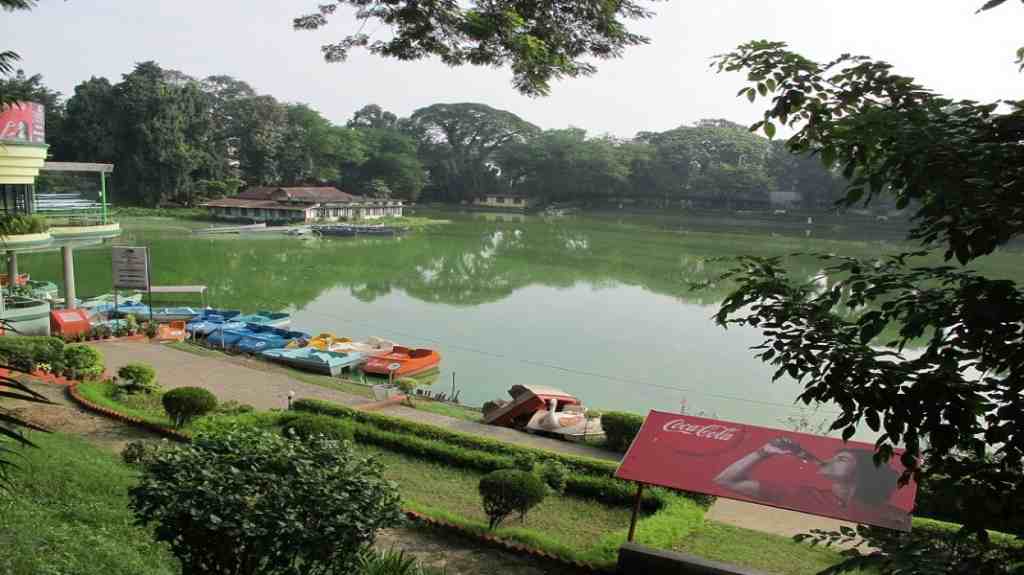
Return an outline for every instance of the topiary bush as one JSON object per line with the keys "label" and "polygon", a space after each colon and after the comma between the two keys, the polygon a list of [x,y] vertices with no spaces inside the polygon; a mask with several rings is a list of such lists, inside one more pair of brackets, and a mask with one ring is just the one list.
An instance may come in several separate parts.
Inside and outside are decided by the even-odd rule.
{"label": "topiary bush", "polygon": [[159,392],[160,388],[156,381],[156,374],[154,369],[146,364],[138,363],[133,363],[122,366],[118,371],[117,376],[115,394],[120,395],[126,394],[149,393]]}
{"label": "topiary bush", "polygon": [[101,376],[105,368],[102,354],[94,348],[86,345],[77,344],[66,346],[64,350],[65,376],[72,379],[93,379]]}
{"label": "topiary bush", "polygon": [[353,426],[349,423],[325,415],[302,414],[293,419],[283,427],[282,432],[286,437],[294,437],[304,440],[321,436],[333,440],[352,440],[354,435]]}
{"label": "topiary bush", "polygon": [[546,462],[540,467],[538,475],[551,490],[560,494],[564,492],[567,483],[568,475],[568,470],[563,464],[555,460],[551,460]]}
{"label": "topiary bush", "polygon": [[631,413],[611,411],[603,414],[601,422],[606,437],[607,447],[617,451],[626,451],[639,431],[644,421],[644,416]]}
{"label": "topiary bush", "polygon": [[220,433],[197,434],[191,444],[171,445],[143,464],[139,483],[129,491],[130,505],[140,525],[152,527],[156,540],[167,543],[181,563],[182,573],[317,574],[354,572],[361,552],[372,544],[378,529],[397,525],[401,521],[400,497],[393,483],[384,479],[382,465],[373,458],[360,455],[350,443],[314,438],[308,441],[292,441],[266,430],[239,428]]}
{"label": "topiary bush", "polygon": [[169,391],[162,396],[162,404],[164,409],[174,422],[176,426],[180,427],[195,418],[211,412],[217,407],[216,395],[203,388],[193,387],[181,387]]}
{"label": "topiary bush", "polygon": [[490,473],[481,478],[478,488],[482,499],[483,508],[489,519],[489,529],[493,530],[499,526],[501,522],[514,512],[519,512],[521,520],[525,521],[526,513],[544,499],[547,493],[547,489],[543,481],[534,474],[516,469],[505,469]]}

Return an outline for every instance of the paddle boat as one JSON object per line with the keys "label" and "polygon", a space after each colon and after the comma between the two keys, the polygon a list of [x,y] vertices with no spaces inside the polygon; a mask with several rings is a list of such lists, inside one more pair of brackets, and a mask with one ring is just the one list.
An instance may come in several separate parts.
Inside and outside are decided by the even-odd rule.
{"label": "paddle boat", "polygon": [[349,353],[324,351],[311,347],[290,349],[270,349],[259,352],[262,356],[270,360],[304,370],[332,376],[338,376],[346,369],[351,369],[358,365],[366,360],[366,355],[356,352]]}
{"label": "paddle boat", "polygon": [[555,388],[539,386],[513,385],[508,391],[513,401],[498,400],[485,403],[483,419],[484,423],[508,427],[525,428],[537,412],[548,412],[552,402],[556,402],[554,411],[564,411],[568,406],[581,405],[580,400],[571,394]]}
{"label": "paddle boat", "polygon": [[219,327],[226,322],[238,317],[241,313],[239,310],[234,310],[214,309],[208,308],[203,310],[201,314],[187,322],[186,326],[186,330],[191,337],[198,337],[207,335]]}
{"label": "paddle boat", "polygon": [[[183,306],[181,307],[163,307],[150,309],[150,306],[140,303],[126,304],[122,305],[119,300],[118,308],[116,313],[117,317],[124,317],[129,314],[134,315],[140,319],[149,319],[150,317],[157,322],[168,322],[176,320],[188,321],[201,314],[204,309]],[[111,304],[111,313],[113,313],[113,307]]]}
{"label": "paddle boat", "polygon": [[436,351],[423,348],[414,349],[401,346],[394,346],[390,352],[373,354],[363,367],[363,372],[386,375],[393,373],[395,377],[411,376],[437,368],[441,358],[440,354]]}
{"label": "paddle boat", "polygon": [[528,433],[554,436],[575,441],[584,441],[589,437],[597,438],[605,434],[601,422],[600,416],[588,417],[586,408],[579,404],[560,404],[557,398],[550,398],[548,402],[548,409],[535,412],[526,424],[525,429]]}
{"label": "paddle boat", "polygon": [[395,346],[394,342],[374,336],[370,336],[366,341],[354,341],[349,338],[334,338],[328,349],[331,351],[335,351],[348,353],[353,352],[358,352],[367,355],[376,355],[391,352]]}
{"label": "paddle boat", "polygon": [[233,346],[235,350],[245,353],[257,353],[264,350],[285,348],[292,342],[307,341],[311,338],[308,333],[280,329],[269,326],[256,326],[260,329],[254,329],[252,333],[243,337]]}

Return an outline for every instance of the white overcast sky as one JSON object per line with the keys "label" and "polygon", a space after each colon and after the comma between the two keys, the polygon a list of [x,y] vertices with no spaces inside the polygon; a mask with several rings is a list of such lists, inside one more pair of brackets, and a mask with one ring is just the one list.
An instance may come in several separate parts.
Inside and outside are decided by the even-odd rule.
{"label": "white overcast sky", "polygon": [[548,98],[526,98],[512,89],[508,70],[473,67],[449,68],[435,61],[397,62],[358,52],[346,63],[326,64],[320,56],[319,45],[354,31],[357,25],[347,16],[337,16],[328,28],[312,32],[291,30],[291,18],[316,8],[316,0],[44,0],[31,12],[0,14],[3,25],[1,48],[19,51],[25,72],[42,74],[47,85],[70,96],[76,84],[93,76],[105,76],[115,83],[138,62],[151,60],[197,77],[223,73],[249,82],[256,90],[286,101],[308,103],[334,122],[343,123],[361,106],[373,102],[402,116],[431,103],[476,101],[511,111],[544,128],[572,126],[627,137],[639,131],[665,130],[703,118],[724,117],[747,124],[759,117],[759,107],[734,96],[743,83],[739,74],[719,75],[708,68],[709,58],[751,39],[783,40],[808,57],[824,60],[845,52],[865,54],[891,62],[898,70],[947,95],[984,101],[1023,97],[1024,77],[1012,62],[1015,49],[1024,43],[1024,8],[1016,1],[981,16],[973,13],[983,0],[671,0],[652,4],[658,15],[633,25],[634,30],[651,37],[651,45],[630,49],[621,60],[600,62],[596,77],[558,82]]}

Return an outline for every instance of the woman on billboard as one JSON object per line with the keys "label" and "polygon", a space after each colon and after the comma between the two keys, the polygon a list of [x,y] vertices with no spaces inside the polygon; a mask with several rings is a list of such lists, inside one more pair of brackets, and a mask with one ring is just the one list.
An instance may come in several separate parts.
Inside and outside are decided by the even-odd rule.
{"label": "woman on billboard", "polygon": [[[890,497],[896,490],[899,473],[886,464],[875,466],[872,450],[845,448],[838,450],[828,460],[821,460],[790,439],[779,437],[737,460],[721,471],[713,480],[717,485],[755,500],[828,516],[849,518],[853,520],[903,530],[909,530],[910,517],[907,512],[889,504]],[[761,462],[778,457],[787,457],[795,463],[800,460],[818,465],[817,474],[831,482],[829,489],[807,484],[788,484],[783,481],[753,478],[752,473]]]}

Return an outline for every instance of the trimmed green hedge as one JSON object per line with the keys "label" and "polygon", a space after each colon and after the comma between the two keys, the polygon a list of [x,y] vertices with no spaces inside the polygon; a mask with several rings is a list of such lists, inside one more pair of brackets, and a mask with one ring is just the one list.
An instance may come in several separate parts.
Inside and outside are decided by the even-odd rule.
{"label": "trimmed green hedge", "polygon": [[[612,477],[618,464],[514,445],[383,415],[358,411],[347,407],[319,400],[301,399],[292,403],[292,410],[351,419],[359,424],[354,427],[355,440],[420,458],[443,462],[450,465],[486,472],[516,467],[516,457],[533,456],[538,462],[557,461],[569,468],[565,492],[571,495],[592,499],[611,505],[631,505],[635,497],[635,485]],[[662,509],[664,491],[652,488],[645,492],[641,506],[647,513]],[[685,493],[687,497],[706,508],[714,501],[714,497],[698,494]]]}
{"label": "trimmed green hedge", "polygon": [[60,338],[44,336],[32,336],[4,335],[0,340],[0,362],[25,371],[32,371],[40,364],[48,364],[52,373],[62,373],[65,369],[64,349],[65,344]]}
{"label": "trimmed green hedge", "polygon": [[644,421],[644,416],[631,413],[611,411],[603,413],[601,420],[602,426],[606,436],[607,446],[611,449],[622,452],[626,451],[639,431]]}

